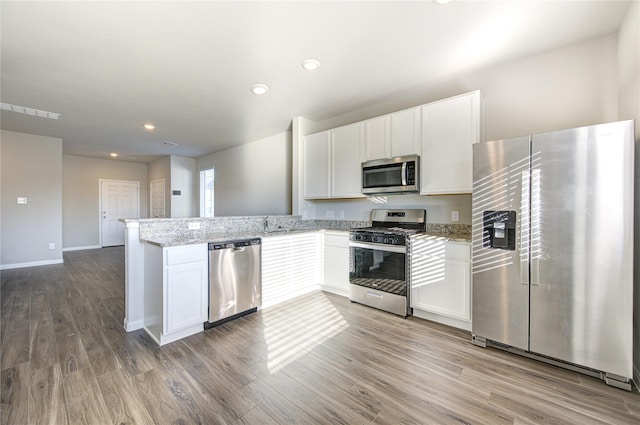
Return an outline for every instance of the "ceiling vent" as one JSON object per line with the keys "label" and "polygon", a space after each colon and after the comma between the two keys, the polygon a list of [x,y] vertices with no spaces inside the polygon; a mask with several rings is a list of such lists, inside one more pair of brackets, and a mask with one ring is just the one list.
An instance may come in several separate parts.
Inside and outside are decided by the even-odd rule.
{"label": "ceiling vent", "polygon": [[4,110],[35,116],[45,118],[53,119],[58,120],[61,114],[27,107],[10,104],[2,102],[0,104],[0,109]]}

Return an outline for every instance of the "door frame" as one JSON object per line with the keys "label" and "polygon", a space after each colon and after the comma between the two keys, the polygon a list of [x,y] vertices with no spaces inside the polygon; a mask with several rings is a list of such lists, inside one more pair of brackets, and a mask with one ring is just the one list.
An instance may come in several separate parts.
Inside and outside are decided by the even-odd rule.
{"label": "door frame", "polygon": [[121,183],[136,184],[136,215],[138,219],[140,216],[140,182],[138,181],[121,180],[111,179],[99,179],[99,208],[98,212],[99,232],[99,245],[102,249],[103,245],[103,231],[102,210],[103,212],[102,204],[102,200],[103,192],[102,194],[103,183]]}

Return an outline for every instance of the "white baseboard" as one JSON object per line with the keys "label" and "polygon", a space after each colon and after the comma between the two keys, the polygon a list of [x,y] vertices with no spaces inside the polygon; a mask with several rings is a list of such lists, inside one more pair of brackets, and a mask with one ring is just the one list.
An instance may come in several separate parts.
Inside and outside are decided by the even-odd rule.
{"label": "white baseboard", "polygon": [[98,249],[103,248],[99,245],[92,245],[88,246],[68,247],[62,249],[63,252],[72,251],[85,250],[94,249]]}
{"label": "white baseboard", "polygon": [[6,270],[11,269],[31,267],[49,265],[58,264],[62,264],[64,260],[62,259],[58,259],[54,260],[46,260],[30,262],[8,264],[0,265],[0,270]]}
{"label": "white baseboard", "polygon": [[130,322],[125,318],[124,321],[123,326],[126,331],[129,332],[144,328],[144,320],[142,319]]}
{"label": "white baseboard", "polygon": [[419,310],[414,308],[413,311],[413,316],[416,317],[432,321],[446,325],[469,331],[471,331],[472,326],[470,321],[466,321],[452,318],[432,313]]}

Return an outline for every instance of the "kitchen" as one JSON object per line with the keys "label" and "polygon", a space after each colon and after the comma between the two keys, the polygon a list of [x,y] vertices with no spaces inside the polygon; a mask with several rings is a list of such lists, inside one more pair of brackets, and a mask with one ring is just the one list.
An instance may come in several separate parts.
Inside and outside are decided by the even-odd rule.
{"label": "kitchen", "polygon": [[[240,161],[246,167],[257,171],[248,177],[242,194],[232,193],[232,188],[220,187],[221,200],[228,196],[229,202],[216,202],[221,215],[297,214],[307,218],[324,219],[332,214],[337,220],[343,211],[346,220],[367,220],[368,212],[376,205],[367,199],[308,201],[299,196],[299,187],[294,183],[292,193],[286,190],[286,181],[298,181],[294,170],[264,165],[261,160],[268,158],[279,161],[292,155],[290,140],[298,134],[309,134],[409,107],[427,103],[474,90],[480,89],[485,99],[485,140],[628,118],[624,110],[636,111],[636,106],[629,97],[633,98],[633,89],[627,90],[627,79],[624,74],[624,62],[617,70],[617,49],[630,48],[621,36],[604,36],[566,46],[550,52],[533,55],[482,71],[478,71],[435,87],[425,95],[411,94],[415,90],[399,91],[396,100],[379,103],[356,116],[347,114],[320,124],[304,119],[294,120],[292,133],[262,139],[241,147],[196,159],[197,170],[213,163],[223,176],[226,168]],[[79,199],[93,199],[97,183],[89,182],[92,191],[90,197],[71,198],[75,194],[88,195],[77,188],[82,182],[71,171],[96,167],[115,167],[104,164],[106,160],[91,160],[57,151],[51,154],[58,158],[58,170],[65,190],[57,196],[64,204],[64,218],[53,204],[51,217],[58,217],[56,246],[68,248],[99,245],[93,226],[87,226],[86,214],[93,216],[97,205],[88,214],[68,206],[82,204]],[[450,211],[460,211],[460,223],[471,223],[469,195],[457,195],[453,197],[441,196],[424,198],[417,196],[387,198],[405,207],[425,206],[433,223],[449,223]],[[3,228],[3,256],[12,254],[6,247],[13,246],[17,252],[25,245],[42,239],[41,235],[8,238],[12,230]],[[9,202],[3,201],[3,218],[11,217],[15,228],[28,228],[29,221],[39,218],[8,216],[4,208],[10,208]],[[251,198],[264,199],[265,193],[270,193],[279,205],[263,201],[266,210],[257,212]],[[25,263],[51,257],[37,257],[35,252],[22,258],[5,260],[2,264]],[[141,181],[141,199],[148,199],[148,181],[145,177],[132,179]],[[120,166],[133,168],[128,173],[138,173],[141,165],[127,164]],[[56,165],[43,153],[43,167]],[[558,78],[539,78],[555,71]],[[35,161],[40,154],[30,152],[30,161]],[[6,149],[3,153],[3,183],[4,178],[6,155]],[[10,143],[3,132],[3,149]],[[269,187],[265,189],[264,175],[269,175]],[[513,105],[518,105],[518,114],[512,112]],[[544,96],[554,93],[553,102]],[[143,206],[142,217],[149,211]],[[621,62],[630,55],[620,55]],[[238,211],[236,205],[245,208]],[[47,234],[46,242],[52,242]],[[585,74],[584,69],[593,71]]]}

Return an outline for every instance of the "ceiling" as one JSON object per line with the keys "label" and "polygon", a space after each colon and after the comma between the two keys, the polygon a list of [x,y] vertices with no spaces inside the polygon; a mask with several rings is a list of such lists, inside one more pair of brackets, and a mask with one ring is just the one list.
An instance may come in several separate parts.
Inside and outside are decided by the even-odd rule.
{"label": "ceiling", "polygon": [[[200,156],[286,131],[295,115],[320,121],[391,99],[407,89],[427,90],[439,81],[576,42],[617,32],[630,3],[613,1],[455,1],[441,6],[429,1],[309,1],[91,2],[1,2],[1,102],[60,113],[58,121],[2,110],[2,129],[63,138],[63,153],[108,158],[110,152],[118,152],[120,159],[148,162],[165,155]],[[320,69],[312,72],[303,70],[300,63],[308,57],[319,60]],[[263,97],[252,94],[249,87],[255,83],[265,83],[271,88]],[[142,124],[152,122],[157,129],[147,132]]]}

